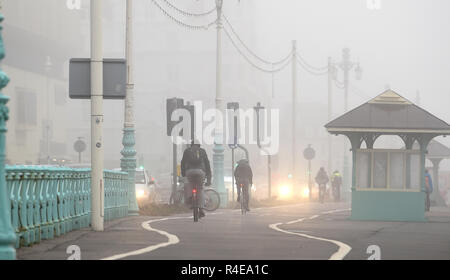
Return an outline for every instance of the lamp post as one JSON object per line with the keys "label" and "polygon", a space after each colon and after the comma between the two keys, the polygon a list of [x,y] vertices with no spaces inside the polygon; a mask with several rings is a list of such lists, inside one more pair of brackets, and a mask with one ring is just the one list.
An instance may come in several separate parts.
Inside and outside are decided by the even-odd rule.
{"label": "lamp post", "polygon": [[[261,106],[261,104],[262,103],[258,102],[254,109],[256,113],[257,121],[257,144],[260,149],[263,150],[263,149],[260,142],[260,122],[259,111],[265,109],[265,107]],[[268,184],[268,197],[270,200],[271,196],[271,157],[270,153],[267,153],[268,159]]]}
{"label": "lamp post", "polygon": [[[336,65],[343,71],[344,75],[344,112],[348,112],[348,101],[349,81],[350,71],[355,67],[355,78],[359,81],[362,77],[362,69],[359,64],[351,61],[350,58],[350,48],[344,48],[342,54],[342,61]],[[344,172],[343,185],[343,189],[350,189],[349,173],[348,152],[347,143],[345,140],[344,145]]]}
{"label": "lamp post", "polygon": [[[9,98],[0,93],[0,260],[11,260],[15,259],[15,251],[13,244],[15,243],[16,237],[12,227],[11,220],[10,204],[5,178],[5,158],[6,126],[6,122],[8,119],[8,109],[6,105],[9,99]],[[8,84],[9,80],[8,76],[4,72],[0,70],[0,90],[4,88]],[[4,58],[5,53],[3,40],[0,34],[0,60]],[[3,20],[3,15],[0,14],[0,24]]]}
{"label": "lamp post", "polygon": [[223,0],[216,0],[217,16],[217,42],[216,65],[216,96],[215,100],[216,110],[216,124],[214,132],[215,136],[215,142],[213,150],[213,167],[214,173],[213,180],[213,184],[220,196],[221,200],[221,206],[224,207],[228,204],[228,194],[225,189],[224,178],[224,157],[223,134],[223,119],[222,121],[223,113],[223,99],[221,89],[221,73],[222,59],[221,38],[222,20],[221,22]]}
{"label": "lamp post", "polygon": [[[332,92],[333,82],[335,78],[336,80],[336,68],[333,62],[331,57],[329,57],[328,60],[328,122],[330,122],[331,121],[333,112],[332,113],[333,103]],[[331,174],[332,170],[332,138],[331,134],[328,134],[328,174]]]}
{"label": "lamp post", "polygon": [[103,169],[104,165],[103,132],[103,42],[102,19],[102,14],[103,0],[90,0],[91,8],[91,67],[91,156],[91,224],[94,231],[103,231],[104,227],[104,186]]}
{"label": "lamp post", "polygon": [[297,176],[296,171],[296,116],[297,116],[296,112],[297,108],[296,109],[297,101],[297,66],[296,55],[297,43],[294,39],[292,42],[292,168],[291,173],[293,180],[293,187],[295,191],[296,180]]}
{"label": "lamp post", "polygon": [[133,11],[132,0],[127,0],[126,13],[126,50],[127,72],[126,95],[124,113],[124,123],[122,144],[123,144],[121,163],[121,170],[128,173],[128,215],[138,215],[139,210],[138,208],[135,191],[135,177],[136,163],[135,136],[134,113],[134,91],[133,68],[133,46],[132,31],[133,33],[132,17]]}
{"label": "lamp post", "polygon": [[237,132],[238,118],[236,112],[239,108],[239,103],[237,102],[231,102],[227,103],[227,109],[231,109],[234,113],[233,118],[233,127],[234,131],[233,138],[233,144],[228,145],[231,148],[232,152],[232,164],[231,168],[232,176],[232,201],[234,201],[234,185],[235,183],[234,178],[235,158],[235,149],[236,149],[238,145],[237,140]]}
{"label": "lamp post", "polygon": [[50,56],[47,56],[46,59],[44,67],[45,67],[46,77],[46,121],[45,126],[46,136],[47,164],[50,164],[50,103],[49,82],[49,77],[52,65],[51,59]]}

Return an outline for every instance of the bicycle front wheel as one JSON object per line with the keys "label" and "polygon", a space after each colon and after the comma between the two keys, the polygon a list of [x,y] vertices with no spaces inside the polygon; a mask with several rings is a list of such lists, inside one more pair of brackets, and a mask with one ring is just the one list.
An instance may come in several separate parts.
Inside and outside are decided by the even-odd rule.
{"label": "bicycle front wheel", "polygon": [[204,192],[204,198],[205,202],[204,209],[209,212],[214,211],[219,208],[220,204],[220,197],[218,192],[212,189],[205,189]]}

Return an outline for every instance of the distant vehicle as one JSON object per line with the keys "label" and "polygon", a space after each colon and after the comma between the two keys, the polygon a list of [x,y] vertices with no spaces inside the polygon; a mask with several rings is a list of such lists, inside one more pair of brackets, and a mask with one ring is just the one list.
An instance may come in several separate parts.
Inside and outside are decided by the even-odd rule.
{"label": "distant vehicle", "polygon": [[139,200],[144,200],[148,201],[155,202],[157,197],[157,193],[156,186],[154,178],[149,176],[147,171],[143,168],[137,168],[135,174],[135,178],[136,198]]}

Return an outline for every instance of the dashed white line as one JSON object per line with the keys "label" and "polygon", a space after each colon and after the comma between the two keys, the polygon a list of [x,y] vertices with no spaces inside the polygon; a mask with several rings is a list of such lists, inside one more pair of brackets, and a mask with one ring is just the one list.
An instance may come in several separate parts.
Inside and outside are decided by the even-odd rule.
{"label": "dashed white line", "polygon": [[[269,225],[270,228],[283,233],[294,235],[316,240],[328,242],[332,243],[338,246],[338,250],[328,259],[331,260],[341,260],[350,252],[352,248],[348,245],[342,242],[335,240],[327,239],[306,234],[303,233],[293,232],[282,229],[278,227],[284,223],[277,223]],[[349,209],[339,209],[325,212],[321,214],[327,214],[345,211],[351,210]],[[286,224],[292,224],[296,223],[301,222],[307,218],[302,218],[297,220],[296,220],[285,223]],[[313,215],[307,219],[315,219],[321,215]]]}

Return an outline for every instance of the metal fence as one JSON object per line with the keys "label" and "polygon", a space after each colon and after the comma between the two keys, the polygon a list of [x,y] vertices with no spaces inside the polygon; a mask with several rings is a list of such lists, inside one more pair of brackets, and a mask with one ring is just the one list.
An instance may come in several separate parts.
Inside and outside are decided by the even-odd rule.
{"label": "metal fence", "polygon": [[[10,198],[11,220],[16,236],[16,248],[32,245],[46,239],[51,239],[74,230],[90,226],[91,190],[90,178],[91,174],[90,169],[75,169],[60,167],[38,166],[6,166],[6,176],[7,194]],[[123,172],[105,170],[104,175],[104,189],[105,221],[127,216],[128,211],[128,202],[127,173]]]}

